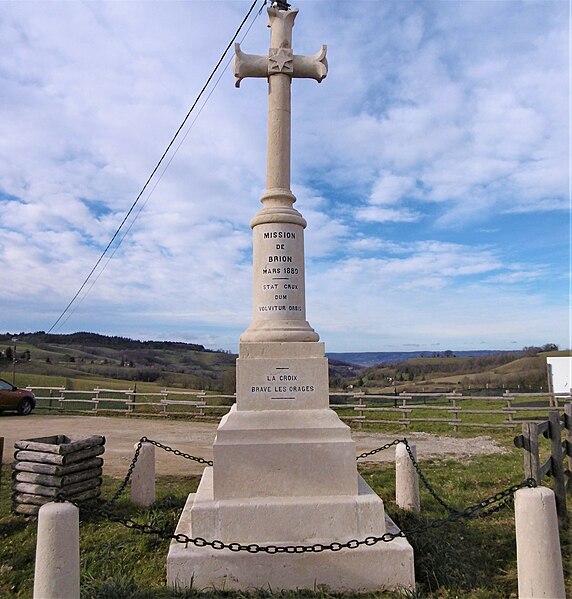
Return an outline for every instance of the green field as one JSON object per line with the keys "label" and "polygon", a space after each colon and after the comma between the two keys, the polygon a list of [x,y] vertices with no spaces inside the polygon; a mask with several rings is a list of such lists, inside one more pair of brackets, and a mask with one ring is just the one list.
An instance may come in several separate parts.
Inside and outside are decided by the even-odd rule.
{"label": "green field", "polygon": [[[417,586],[415,593],[371,593],[365,598],[452,599],[503,599],[517,596],[516,554],[513,513],[511,507],[487,518],[432,527],[447,515],[426,489],[422,488],[422,514],[414,515],[400,511],[395,504],[394,466],[359,466],[363,477],[384,500],[388,513],[406,532],[428,527],[424,533],[407,535],[414,548]],[[234,389],[234,356],[187,347],[140,345],[134,342],[105,337],[108,346],[68,345],[18,342],[18,354],[29,349],[32,359],[16,363],[17,386],[58,387],[85,392],[88,399],[95,388],[122,390],[137,388],[137,401],[158,402],[157,396],[144,396],[163,390],[207,389],[211,393]],[[457,400],[463,411],[462,422],[473,424],[455,431],[447,422],[453,418],[451,399],[442,397],[419,402],[408,415],[413,420],[406,429],[399,420],[404,414],[393,411],[363,413],[371,423],[351,422],[354,429],[381,431],[402,439],[410,430],[460,437],[470,443],[476,435],[490,435],[507,449],[506,453],[455,461],[435,459],[422,461],[423,470],[442,498],[455,507],[461,509],[523,480],[523,455],[513,444],[513,437],[521,431],[520,421],[514,429],[486,427],[503,423],[507,414],[485,414],[486,410],[503,408],[504,402],[483,398]],[[81,517],[82,599],[156,599],[182,597],[243,599],[247,594],[221,591],[177,593],[165,587],[165,566],[168,542],[130,530],[90,512]],[[467,387],[499,385],[507,381],[537,380],[546,356],[531,356],[479,372],[467,372],[464,379],[449,369],[477,368],[454,358],[421,359],[407,366],[369,369],[373,393],[377,379],[410,371],[405,378],[419,379],[400,382],[400,392],[410,385],[418,392],[426,383],[424,370],[433,369],[432,386]],[[9,471],[4,467],[0,489],[0,597],[32,597],[35,542],[35,520],[10,514]],[[198,477],[173,478],[158,478],[158,500],[151,509],[137,508],[124,497],[116,504],[119,515],[173,531],[186,497],[198,485]],[[248,597],[320,598],[344,597],[324,590],[274,593],[262,588]],[[572,598],[572,540],[569,530],[560,532],[568,593]],[[533,411],[541,397],[515,399],[514,405],[531,408],[513,415],[520,420],[545,418],[546,411]],[[394,408],[400,398],[377,400],[365,395],[363,400],[368,406]],[[206,412],[216,417],[226,410],[233,399],[205,398],[209,404],[222,406],[220,412]],[[13,371],[10,361],[0,361],[0,377],[11,382]],[[104,497],[111,497],[118,482],[108,479],[104,480]],[[341,418],[351,418],[360,414],[352,408],[336,408]],[[541,438],[541,458],[546,458],[550,441]],[[337,398],[336,403],[357,403],[355,398]],[[156,411],[151,405],[137,407],[137,412]],[[440,418],[445,422],[419,422],[430,418]]]}
{"label": "green field", "polygon": [[[417,587],[416,593],[369,593],[366,598],[452,599],[459,597],[470,599],[504,599],[517,596],[516,555],[513,510],[509,507],[487,518],[446,524],[408,537],[414,547]],[[235,599],[247,597],[350,597],[321,590],[273,593],[263,589],[251,594],[218,591],[177,593],[165,587],[165,566],[168,542],[123,527],[94,514],[83,513],[80,524],[82,597],[98,599],[153,599],[183,597],[225,597]],[[459,461],[432,459],[421,462],[424,473],[442,498],[455,508],[463,508],[521,481],[523,477],[521,452],[513,447],[508,433],[493,434],[508,449],[506,453]],[[4,469],[0,493],[0,597],[30,597],[32,592],[35,543],[35,520],[10,514],[9,472]],[[158,479],[158,500],[150,509],[135,507],[128,500],[128,492],[116,505],[116,513],[143,523],[173,531],[187,494],[195,490],[198,483],[198,477],[164,478]],[[388,513],[406,531],[422,528],[446,517],[444,510],[422,486],[422,515],[406,513],[397,508],[394,501],[395,487],[393,466],[367,466],[359,467],[365,479],[384,500]],[[560,533],[568,592],[572,595],[572,539],[569,530]],[[106,478],[102,495],[107,498],[113,494],[118,482]]]}

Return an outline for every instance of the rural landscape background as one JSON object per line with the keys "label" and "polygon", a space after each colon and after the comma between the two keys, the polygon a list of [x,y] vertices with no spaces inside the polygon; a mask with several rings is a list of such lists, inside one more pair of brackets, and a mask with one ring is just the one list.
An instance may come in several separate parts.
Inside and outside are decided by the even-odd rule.
{"label": "rural landscape background", "polygon": [[[37,332],[0,335],[0,376],[10,381],[14,376],[17,386],[63,386],[69,389],[88,389],[99,385],[114,388],[137,385],[213,391],[231,394],[235,391],[235,355],[225,350],[211,350],[198,343],[158,341],[140,341],[122,337],[83,332],[62,335]],[[328,354],[331,390],[359,389],[367,393],[383,392],[468,390],[494,393],[507,389],[518,392],[547,391],[546,356],[570,355],[570,350],[560,350],[553,342],[540,346],[527,346],[518,351],[477,351],[332,353]]]}
{"label": "rural landscape background", "polygon": [[[423,472],[441,498],[460,511],[523,481],[523,452],[512,442],[525,418],[544,418],[549,408],[546,399],[546,356],[571,354],[549,343],[539,346],[529,346],[517,352],[434,352],[342,354],[330,355],[330,390],[362,390],[366,395],[378,392],[427,391],[456,391],[484,397],[467,401],[469,416],[458,431],[447,420],[455,418],[448,400],[440,401],[438,406],[417,406],[415,417],[435,418],[429,409],[445,410],[439,421],[419,422],[414,419],[404,432],[400,413],[382,412],[379,421],[373,412],[355,433],[365,435],[384,435],[386,439],[440,436],[455,437],[467,446],[465,457],[417,455]],[[83,332],[66,335],[39,333],[0,334],[0,376],[21,386],[53,386],[79,390],[132,388],[150,394],[166,387],[176,390],[203,389],[209,394],[234,392],[235,355],[225,351],[213,351],[200,344],[135,340]],[[424,485],[421,489],[422,514],[405,513],[395,502],[395,464],[365,460],[358,469],[368,484],[382,497],[388,514],[406,533],[415,550],[416,590],[407,595],[392,591],[365,594],[364,599],[504,599],[518,597],[514,516],[510,501],[486,517],[446,523],[446,512]],[[179,592],[165,586],[165,558],[170,541],[131,530],[86,511],[81,517],[81,599],[243,599],[248,595],[221,590]],[[31,597],[34,574],[36,523],[10,513],[11,493],[5,474],[0,487],[0,596]],[[171,476],[157,472],[157,501],[148,509],[132,504],[126,491],[114,507],[120,516],[172,532],[189,493],[196,490],[200,476],[192,475]],[[492,396],[506,389],[533,393],[527,400],[520,399],[512,426],[505,414],[492,416],[481,413],[495,407]],[[321,589],[275,593],[270,589],[256,589],[247,596],[257,599],[346,599],[350,596]],[[572,594],[572,527],[559,531],[567,592]],[[45,418],[57,418],[59,430],[65,431],[69,416],[44,416],[39,409],[28,418],[1,414],[0,426],[17,427],[19,422],[41,423]],[[140,410],[152,438],[165,442],[164,419],[148,419]],[[109,498],[116,492],[119,481],[105,474],[103,481],[103,498]],[[494,454],[472,455],[471,450],[486,441],[498,447]],[[349,405],[336,407],[341,418],[356,416]],[[543,460],[550,448],[550,439],[539,438]],[[101,418],[86,415],[100,433],[104,432]],[[172,457],[184,472],[187,466],[181,458]],[[217,415],[229,409],[223,401]],[[552,486],[553,480],[545,477],[543,485]],[[216,427],[216,423],[203,422],[199,425]]]}

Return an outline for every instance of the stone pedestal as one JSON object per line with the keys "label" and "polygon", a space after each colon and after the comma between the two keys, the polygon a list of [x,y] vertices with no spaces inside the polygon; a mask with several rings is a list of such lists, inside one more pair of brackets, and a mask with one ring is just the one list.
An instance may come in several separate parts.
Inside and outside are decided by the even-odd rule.
{"label": "stone pedestal", "polygon": [[[348,428],[328,406],[327,364],[322,343],[289,343],[242,343],[237,364],[237,402],[220,423],[213,448],[214,466],[206,469],[196,494],[190,495],[177,528],[177,533],[230,543],[269,545],[298,545],[327,544],[383,535],[394,524],[385,517],[383,502],[357,474],[355,446]],[[254,554],[183,545],[172,541],[167,564],[168,583],[176,587],[241,589],[269,587],[273,589],[313,588],[319,584],[342,592],[414,587],[413,550],[404,538],[390,542],[333,552],[294,554]]]}

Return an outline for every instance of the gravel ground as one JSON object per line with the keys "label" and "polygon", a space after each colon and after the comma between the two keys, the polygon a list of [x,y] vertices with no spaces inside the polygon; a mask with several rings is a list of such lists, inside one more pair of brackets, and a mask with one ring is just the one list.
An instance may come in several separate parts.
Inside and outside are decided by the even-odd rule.
{"label": "gravel ground", "polygon": [[[73,435],[86,436],[97,434],[106,436],[106,448],[104,456],[104,473],[114,478],[122,478],[126,472],[132,458],[135,444],[144,436],[198,457],[212,460],[212,445],[215,437],[217,424],[192,421],[173,421],[158,419],[76,416],[51,416],[34,414],[25,417],[0,414],[0,437],[4,437],[3,463],[10,463],[13,458],[14,441],[52,435]],[[505,451],[497,442],[486,435],[463,439],[422,433],[393,434],[353,431],[352,436],[356,444],[356,455],[375,449],[398,437],[405,436],[417,445],[417,457],[421,460],[431,457],[442,457],[461,459],[472,455],[500,453]],[[204,467],[195,462],[183,460],[164,451],[156,450],[156,475],[173,475],[200,474]],[[386,462],[394,460],[394,451],[388,450],[367,458],[372,462]]]}

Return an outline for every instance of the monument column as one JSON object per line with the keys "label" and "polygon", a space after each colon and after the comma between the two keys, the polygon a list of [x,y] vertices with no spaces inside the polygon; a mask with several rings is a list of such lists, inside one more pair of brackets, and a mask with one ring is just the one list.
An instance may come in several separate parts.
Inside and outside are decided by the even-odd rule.
{"label": "monument column", "polygon": [[291,78],[311,78],[322,81],[327,73],[326,46],[314,56],[294,56],[292,49],[292,30],[298,9],[284,10],[274,7],[268,9],[271,38],[268,57],[244,54],[237,43],[234,70],[238,87],[243,79],[249,77],[263,77],[268,79],[268,132],[266,190],[261,199],[263,206],[250,223],[253,230],[253,314],[251,326],[241,335],[241,342],[319,341],[319,337],[306,320],[304,252],[304,230],[307,222],[293,206],[296,199],[290,188],[291,140]]}
{"label": "monument column", "polygon": [[[196,494],[190,494],[176,532],[229,544],[290,545],[325,544],[382,535],[386,532],[384,504],[357,473],[355,447],[350,430],[329,407],[328,366],[322,341],[306,320],[304,258],[304,230],[307,222],[293,206],[296,199],[290,189],[291,79],[310,78],[321,81],[327,74],[326,47],[312,57],[292,54],[292,28],[298,11],[279,0],[268,10],[271,39],[268,57],[244,54],[237,43],[234,70],[238,86],[244,77],[268,78],[268,143],[266,189],[261,199],[263,206],[250,222],[253,232],[253,314],[251,324],[240,337],[235,405],[220,421],[213,447],[213,467],[206,468]],[[260,588],[285,589],[311,588],[324,585],[336,590],[368,590],[414,586],[413,551],[405,539],[398,538],[391,542],[332,552],[289,554],[235,552],[228,549],[217,551],[208,547],[171,543],[167,564],[168,583],[180,587],[242,589]]]}

